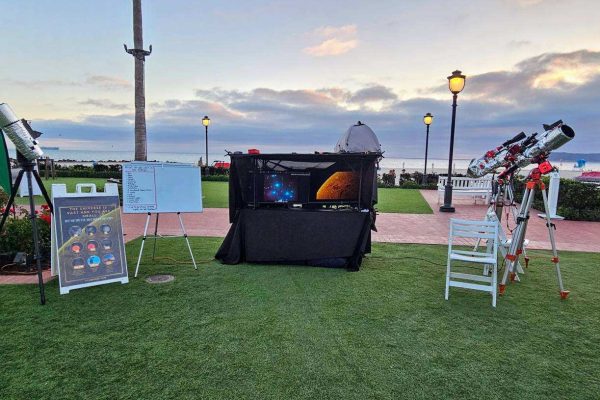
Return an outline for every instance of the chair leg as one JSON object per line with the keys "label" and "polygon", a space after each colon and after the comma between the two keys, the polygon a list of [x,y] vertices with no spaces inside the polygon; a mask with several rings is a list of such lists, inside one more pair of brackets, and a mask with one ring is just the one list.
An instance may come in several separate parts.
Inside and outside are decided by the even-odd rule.
{"label": "chair leg", "polygon": [[448,300],[449,298],[449,285],[450,277],[451,263],[450,259],[448,259],[447,266],[446,280],[445,291],[445,300]]}
{"label": "chair leg", "polygon": [[496,262],[493,267],[492,278],[492,304],[494,308],[496,307],[497,297],[497,286],[498,288],[497,281],[497,262]]}

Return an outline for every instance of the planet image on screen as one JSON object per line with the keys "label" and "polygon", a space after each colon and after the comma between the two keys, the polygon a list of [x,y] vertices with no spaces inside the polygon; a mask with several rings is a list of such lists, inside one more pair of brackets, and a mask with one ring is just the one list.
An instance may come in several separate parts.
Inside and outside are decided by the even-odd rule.
{"label": "planet image on screen", "polygon": [[321,186],[318,190],[316,196],[316,200],[351,200],[357,198],[359,190],[359,177],[357,173],[349,171],[338,171],[331,175]]}

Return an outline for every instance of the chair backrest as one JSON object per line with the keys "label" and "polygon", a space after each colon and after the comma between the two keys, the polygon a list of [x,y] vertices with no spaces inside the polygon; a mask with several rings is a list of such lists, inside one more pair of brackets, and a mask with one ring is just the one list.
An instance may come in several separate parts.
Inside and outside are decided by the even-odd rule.
{"label": "chair backrest", "polygon": [[[492,179],[487,177],[481,178],[457,177],[452,177],[452,184],[454,188],[459,189],[471,189],[475,188],[480,189],[490,189],[492,185]],[[447,182],[447,176],[438,176],[438,187],[444,187]]]}
{"label": "chair backrest", "polygon": [[[499,224],[497,220],[493,221],[475,220],[465,220],[452,218],[450,220],[449,251],[457,239],[487,240],[492,246],[495,255],[497,253],[499,228]],[[463,246],[466,243],[456,243]]]}

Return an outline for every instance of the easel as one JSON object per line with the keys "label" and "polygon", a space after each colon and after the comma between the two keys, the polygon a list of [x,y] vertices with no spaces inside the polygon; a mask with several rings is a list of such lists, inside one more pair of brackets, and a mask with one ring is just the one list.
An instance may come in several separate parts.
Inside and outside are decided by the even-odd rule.
{"label": "easel", "polygon": [[40,177],[35,168],[35,162],[31,161],[24,157],[21,153],[17,151],[17,159],[21,168],[12,188],[12,192],[0,222],[0,232],[1,232],[12,207],[14,206],[14,201],[24,174],[26,175],[29,195],[30,217],[32,228],[32,238],[34,246],[34,259],[36,263],[38,279],[38,283],[40,294],[40,302],[43,306],[46,302],[45,291],[42,272],[37,223],[37,219],[35,211],[35,202],[33,194],[32,176],[35,179],[49,208],[50,212],[53,213],[52,203],[45,189]]}
{"label": "easel", "polygon": [[[143,252],[149,224],[152,213],[148,212],[146,221],[140,250],[136,266],[134,277],[137,277],[140,264]],[[177,212],[177,214],[184,239],[185,238],[190,255],[195,269],[197,270],[197,266],[195,260],[189,241],[188,236],[185,229],[181,215],[181,212]],[[160,236],[162,239],[163,235],[158,235],[158,229],[159,219],[160,213],[156,213],[156,219],[154,233],[153,260],[155,258],[157,238]]]}
{"label": "easel", "polygon": [[545,185],[541,179],[542,175],[554,170],[548,161],[540,160],[539,166],[533,169],[527,178],[525,191],[517,218],[517,226],[513,233],[511,245],[505,259],[507,260],[502,280],[499,286],[499,294],[503,295],[509,276],[512,281],[517,280],[519,271],[518,268],[519,257],[523,252],[525,236],[530,215],[530,211],[535,195],[536,190],[541,191],[544,205],[546,224],[552,249],[553,257],[551,260],[555,265],[561,299],[566,299],[570,292],[564,289],[554,235],[555,224],[551,221],[549,208]]}

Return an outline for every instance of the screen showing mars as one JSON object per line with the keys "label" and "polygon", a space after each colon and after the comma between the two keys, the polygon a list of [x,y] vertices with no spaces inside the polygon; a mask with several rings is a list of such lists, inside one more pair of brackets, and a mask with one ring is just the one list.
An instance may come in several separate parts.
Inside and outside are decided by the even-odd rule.
{"label": "screen showing mars", "polygon": [[350,171],[339,171],[334,173],[328,178],[324,182],[317,191],[316,196],[316,201],[335,200],[353,200],[357,199],[359,191],[359,183],[360,177],[358,173]]}

